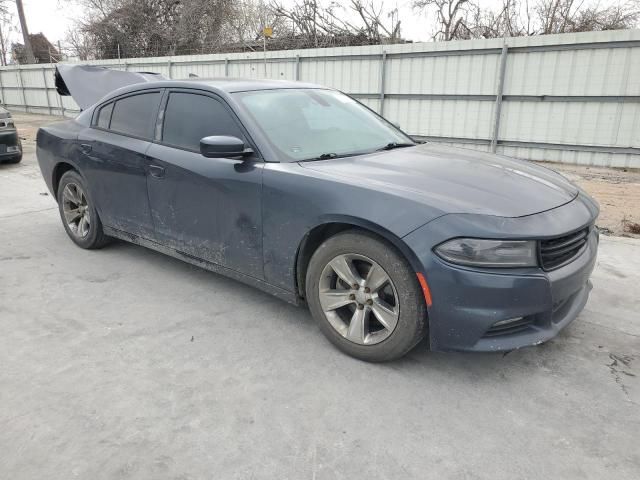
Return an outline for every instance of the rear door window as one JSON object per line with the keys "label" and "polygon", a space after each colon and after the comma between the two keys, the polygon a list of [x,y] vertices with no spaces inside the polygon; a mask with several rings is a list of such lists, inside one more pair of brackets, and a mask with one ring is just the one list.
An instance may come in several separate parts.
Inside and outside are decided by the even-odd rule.
{"label": "rear door window", "polygon": [[220,101],[205,95],[181,92],[172,92],[169,96],[165,113],[162,137],[163,143],[199,152],[199,145],[201,138],[209,136],[234,136],[245,140],[242,131],[234,117]]}
{"label": "rear door window", "polygon": [[149,139],[153,138],[153,132],[156,121],[157,110],[160,102],[160,92],[152,92],[150,93],[138,94],[120,99],[116,101],[111,115],[110,130],[124,134]]}

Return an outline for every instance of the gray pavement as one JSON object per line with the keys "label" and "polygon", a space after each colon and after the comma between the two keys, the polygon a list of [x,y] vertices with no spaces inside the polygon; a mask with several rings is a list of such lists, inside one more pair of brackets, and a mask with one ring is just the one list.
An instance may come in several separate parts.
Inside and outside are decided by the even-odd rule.
{"label": "gray pavement", "polygon": [[538,347],[502,354],[429,353],[423,344],[402,361],[381,365],[366,364],[342,355],[323,338],[305,309],[293,307],[241,284],[140,247],[118,242],[101,251],[83,251],[68,240],[37,168],[31,143],[22,165],[0,165],[0,479],[390,479],[638,479],[640,473],[640,240],[603,237],[591,298],[584,313],[556,339]]}

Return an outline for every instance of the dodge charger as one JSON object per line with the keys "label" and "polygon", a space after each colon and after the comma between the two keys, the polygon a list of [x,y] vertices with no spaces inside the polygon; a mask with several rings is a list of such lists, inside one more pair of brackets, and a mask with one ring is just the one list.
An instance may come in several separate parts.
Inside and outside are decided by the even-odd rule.
{"label": "dodge charger", "polygon": [[296,82],[231,79],[174,81],[148,78],[95,97],[75,119],[40,128],[37,137],[37,156],[44,179],[58,203],[62,223],[70,239],[83,249],[99,249],[115,238],[150,248],[254,286],[294,304],[307,305],[323,334],[344,353],[368,361],[387,361],[403,356],[423,339],[432,350],[505,351],[545,342],[575,319],[587,301],[599,238],[595,223],[600,208],[592,198],[558,173],[533,163],[481,152],[417,141],[355,99],[330,88]]}

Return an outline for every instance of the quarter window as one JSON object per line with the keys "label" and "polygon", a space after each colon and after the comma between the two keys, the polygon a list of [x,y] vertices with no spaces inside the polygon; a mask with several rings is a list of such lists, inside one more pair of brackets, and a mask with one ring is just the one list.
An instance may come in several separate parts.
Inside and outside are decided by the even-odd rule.
{"label": "quarter window", "polygon": [[174,146],[185,148],[190,150],[199,151],[199,145],[201,138],[209,136],[235,136],[244,140],[244,136],[236,121],[222,103],[208,96],[197,94],[175,92],[170,94],[165,112],[162,136],[163,142]]}
{"label": "quarter window", "polygon": [[96,126],[104,129],[108,129],[113,109],[113,103],[109,103],[108,105],[102,107],[99,111]]}
{"label": "quarter window", "polygon": [[156,121],[156,116],[160,98],[160,92],[153,92],[126,97],[116,101],[111,115],[110,130],[128,135],[151,139],[153,135],[153,131]]}

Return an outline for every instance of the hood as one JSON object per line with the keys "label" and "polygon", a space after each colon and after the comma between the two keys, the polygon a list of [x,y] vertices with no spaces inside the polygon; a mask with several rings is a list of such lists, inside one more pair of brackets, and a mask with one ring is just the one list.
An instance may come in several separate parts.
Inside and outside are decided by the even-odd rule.
{"label": "hood", "polygon": [[420,201],[445,213],[468,213],[510,217],[526,216],[555,208],[573,200],[578,195],[578,188],[556,172],[532,163],[502,156],[430,143],[413,147],[403,148],[359,156],[300,163],[303,167],[335,177],[347,179],[358,185]]}
{"label": "hood", "polygon": [[55,74],[55,84],[57,92],[63,96],[71,96],[82,110],[92,105],[109,93],[124,86],[146,82],[164,80],[163,76],[155,73],[123,71],[85,65],[71,65],[57,64]]}

